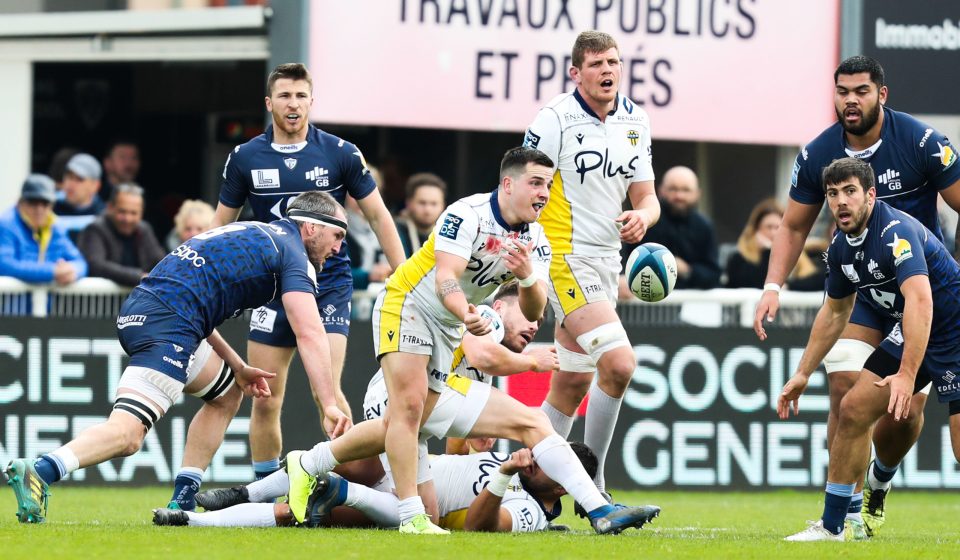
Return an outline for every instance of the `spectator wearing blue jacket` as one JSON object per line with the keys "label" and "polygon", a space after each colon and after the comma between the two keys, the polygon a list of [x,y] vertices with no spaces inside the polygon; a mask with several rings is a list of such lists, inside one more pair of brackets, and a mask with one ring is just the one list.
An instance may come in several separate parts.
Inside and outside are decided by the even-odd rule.
{"label": "spectator wearing blue jacket", "polygon": [[53,180],[45,175],[32,174],[24,181],[19,202],[0,217],[0,276],[9,276],[31,283],[46,283],[55,282],[59,285],[68,285],[87,275],[87,263],[61,226],[56,224],[56,217],[52,210],[56,196]]}

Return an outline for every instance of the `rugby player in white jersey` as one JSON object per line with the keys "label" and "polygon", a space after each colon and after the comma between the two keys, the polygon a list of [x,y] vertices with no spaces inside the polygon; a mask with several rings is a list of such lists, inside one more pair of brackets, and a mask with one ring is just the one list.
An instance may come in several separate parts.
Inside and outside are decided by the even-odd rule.
{"label": "rugby player in white jersey", "polygon": [[[616,312],[621,242],[637,243],[659,218],[660,208],[654,189],[649,119],[644,110],[618,92],[622,67],[617,43],[609,34],[588,30],[578,36],[573,48],[570,75],[577,89],[552,99],[538,114],[526,132],[523,145],[540,149],[556,162],[551,199],[539,218],[553,250],[550,268],[549,299],[556,316],[555,336],[561,371],[552,377],[550,390],[542,408],[559,434],[568,437],[578,407],[589,390],[589,402],[586,415],[585,442],[600,460],[595,483],[604,490],[604,464],[624,394],[636,366],[634,351]],[[621,211],[626,197],[632,209]]]}
{"label": "rugby player in white jersey", "polygon": [[[446,528],[473,531],[530,532],[547,530],[551,521],[561,514],[561,497],[567,493],[560,485],[546,476],[533,459],[531,450],[524,448],[510,455],[490,452],[467,455],[445,455],[429,457],[435,478],[439,502],[440,525]],[[305,525],[309,527],[396,527],[399,522],[396,496],[391,491],[389,479],[385,477],[371,487],[340,477],[334,473],[325,476],[312,495]],[[268,527],[293,525],[295,521],[287,503],[273,503],[274,499],[286,493],[289,483],[284,471],[279,471],[244,488],[242,495],[231,489],[237,499],[232,502],[219,501],[202,513],[165,509],[154,510],[154,524],[164,526]],[[596,457],[583,443],[572,443],[571,447],[589,476],[596,470]],[[338,506],[342,505],[360,512],[361,516]]]}
{"label": "rugby player in white jersey", "polygon": [[520,281],[519,303],[524,316],[533,321],[541,317],[547,301],[545,280],[550,249],[541,227],[535,223],[549,197],[552,161],[537,150],[526,148],[509,149],[501,162],[500,183],[492,192],[470,196],[451,204],[439,218],[436,228],[421,249],[395,271],[375,304],[373,315],[374,344],[384,375],[391,405],[384,426],[351,431],[337,439],[336,451],[325,445],[303,455],[303,461],[288,458],[287,469],[291,477],[290,503],[298,522],[302,520],[314,475],[331,470],[337,463],[376,455],[386,448],[400,500],[401,532],[428,534],[446,534],[432,523],[417,492],[418,433],[422,418],[428,416],[443,389],[463,327],[478,336],[489,332],[489,321],[478,314],[475,308],[501,284],[515,277]]}

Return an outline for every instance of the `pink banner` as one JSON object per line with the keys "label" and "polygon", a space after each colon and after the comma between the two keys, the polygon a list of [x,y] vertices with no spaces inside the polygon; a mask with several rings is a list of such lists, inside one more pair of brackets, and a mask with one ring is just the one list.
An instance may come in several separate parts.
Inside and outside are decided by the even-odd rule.
{"label": "pink banner", "polygon": [[839,0],[315,0],[311,5],[311,70],[314,75],[316,101],[310,118],[315,122],[521,132],[549,99],[573,87],[567,72],[573,40],[581,30],[598,29],[612,34],[619,42],[623,63],[621,90],[650,113],[654,138],[663,139],[790,145],[804,144],[834,119],[832,108],[833,71],[838,62]]}

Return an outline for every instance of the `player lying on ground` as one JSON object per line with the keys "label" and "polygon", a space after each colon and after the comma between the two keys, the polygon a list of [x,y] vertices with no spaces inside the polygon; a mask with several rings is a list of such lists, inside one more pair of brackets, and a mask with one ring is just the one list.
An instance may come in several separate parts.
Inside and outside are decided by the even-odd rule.
{"label": "player lying on ground", "polygon": [[[526,532],[545,530],[561,513],[561,497],[567,493],[560,485],[546,476],[533,459],[530,449],[522,449],[510,455],[488,452],[465,455],[442,455],[429,458],[435,479],[440,511],[440,525],[445,528],[478,531]],[[165,509],[154,510],[154,524],[161,525],[215,526],[226,527],[267,527],[295,525],[295,520],[287,503],[273,503],[274,499],[288,493],[290,480],[282,470],[262,480],[240,487],[207,491],[198,495],[198,501],[209,511],[202,513]],[[309,527],[395,527],[399,526],[398,503],[388,476],[377,463],[373,463],[379,483],[371,488],[330,472],[322,475],[309,499],[307,516],[304,524]],[[593,476],[597,466],[597,459],[584,444],[574,443],[570,445],[589,475]]]}
{"label": "player lying on ground", "polygon": [[88,429],[66,445],[33,461],[21,458],[11,461],[4,471],[18,501],[18,519],[22,522],[43,522],[47,511],[48,486],[75,470],[138,452],[148,430],[162,417],[183,392],[188,365],[201,340],[207,338],[216,351],[227,359],[242,390],[254,396],[270,396],[266,381],[272,374],[246,366],[215,332],[213,327],[249,308],[260,306],[280,295],[293,326],[309,378],[324,402],[328,433],[346,425],[347,418],[336,406],[328,347],[314,300],[316,271],[341,244],[346,230],[345,212],[327,193],[311,192],[299,196],[291,203],[287,218],[267,224],[243,221],[196,235],[165,257],[127,298],[118,317],[118,338],[131,359],[119,382],[115,404],[107,421]]}
{"label": "player lying on ground", "polygon": [[949,403],[951,436],[955,455],[960,459],[960,384],[955,383],[953,371],[960,371],[960,267],[933,233],[915,219],[877,199],[873,172],[868,164],[854,157],[835,160],[822,173],[827,202],[838,229],[829,248],[827,298],[812,326],[810,339],[796,373],[786,384],[777,404],[780,417],[787,418],[791,408],[798,413],[799,399],[811,375],[846,327],[856,299],[868,303],[885,318],[887,336],[867,359],[854,387],[841,400],[839,422],[830,456],[823,517],[803,531],[786,538],[791,541],[860,540],[868,537],[861,521],[844,521],[857,483],[863,476],[869,451],[871,430],[878,420],[889,413],[896,422],[908,420],[912,396],[932,381],[940,402]]}

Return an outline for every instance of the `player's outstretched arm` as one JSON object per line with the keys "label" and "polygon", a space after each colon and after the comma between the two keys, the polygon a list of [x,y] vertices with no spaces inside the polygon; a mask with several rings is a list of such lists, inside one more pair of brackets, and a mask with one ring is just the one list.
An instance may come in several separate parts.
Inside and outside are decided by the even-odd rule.
{"label": "player's outstretched arm", "polygon": [[466,332],[462,343],[465,356],[472,366],[487,374],[494,376],[507,376],[529,371],[542,372],[556,371],[559,367],[555,347],[536,347],[522,353],[514,352],[487,336],[478,337]]}
{"label": "player's outstretched arm", "polygon": [[547,287],[545,281],[537,277],[531,258],[536,247],[536,241],[526,244],[519,242],[513,238],[509,238],[505,244],[505,252],[502,257],[506,267],[517,279],[519,283],[519,304],[524,317],[531,321],[537,321],[542,317],[547,301]]}
{"label": "player's outstretched arm", "polygon": [[218,202],[213,220],[210,227],[212,229],[234,222],[238,219],[242,207],[234,208],[226,205],[222,202]]}
{"label": "player's outstretched arm", "polygon": [[799,414],[799,398],[805,389],[810,377],[839,338],[848,321],[853,308],[855,293],[841,299],[837,299],[827,296],[825,302],[818,312],[813,324],[809,340],[793,377],[786,383],[777,403],[778,416],[782,419],[788,418],[792,406],[794,414]]}
{"label": "player's outstretched arm", "polygon": [[338,408],[332,371],[332,366],[328,340],[317,307],[315,297],[311,293],[290,291],[282,294],[282,301],[290,324],[296,336],[298,349],[312,387],[320,402],[324,416],[324,429],[332,439],[338,437],[352,425],[350,418]]}
{"label": "player's outstretched arm", "polygon": [[932,292],[928,275],[918,274],[905,279],[900,287],[904,300],[904,310],[901,325],[903,337],[903,351],[899,371],[895,374],[875,383],[879,387],[890,386],[890,395],[888,413],[893,414],[896,421],[908,419],[916,375],[924,357],[929,339],[933,312]]}
{"label": "player's outstretched arm", "polygon": [[227,365],[233,372],[238,385],[246,395],[258,398],[266,398],[272,396],[267,380],[276,376],[274,373],[249,366],[219,333],[216,329],[206,339],[217,355],[221,357]]}
{"label": "player's outstretched arm", "polygon": [[358,205],[372,228],[393,271],[405,260],[403,248],[395,223],[378,190],[374,189],[369,195],[357,201]]}

